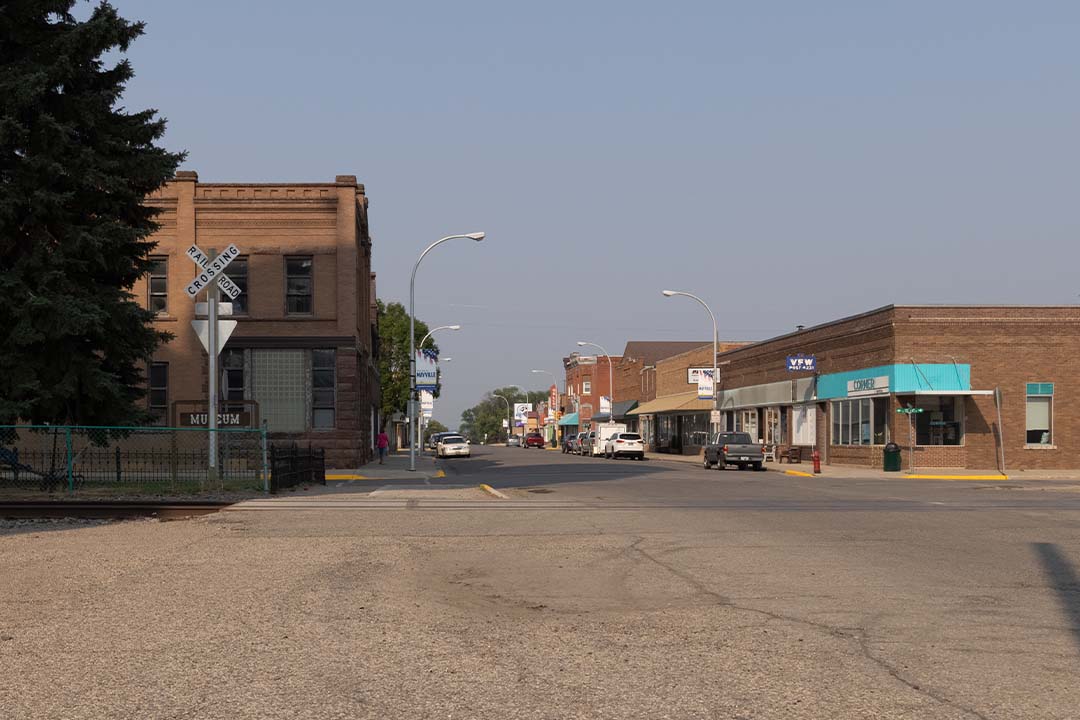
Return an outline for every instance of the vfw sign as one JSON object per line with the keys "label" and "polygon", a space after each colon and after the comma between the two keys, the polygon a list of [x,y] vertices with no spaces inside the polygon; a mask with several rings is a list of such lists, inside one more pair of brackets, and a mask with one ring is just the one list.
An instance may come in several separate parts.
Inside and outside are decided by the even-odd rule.
{"label": "vfw sign", "polygon": [[888,394],[890,390],[888,376],[877,376],[879,377],[863,378],[848,381],[847,386],[847,397],[853,397]]}

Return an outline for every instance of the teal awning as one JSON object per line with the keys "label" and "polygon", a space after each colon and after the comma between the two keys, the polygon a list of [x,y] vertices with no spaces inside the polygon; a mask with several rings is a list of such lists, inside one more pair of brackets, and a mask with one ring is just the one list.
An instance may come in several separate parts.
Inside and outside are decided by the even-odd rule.
{"label": "teal awning", "polygon": [[579,425],[579,417],[577,412],[564,415],[558,422],[558,426],[575,426]]}

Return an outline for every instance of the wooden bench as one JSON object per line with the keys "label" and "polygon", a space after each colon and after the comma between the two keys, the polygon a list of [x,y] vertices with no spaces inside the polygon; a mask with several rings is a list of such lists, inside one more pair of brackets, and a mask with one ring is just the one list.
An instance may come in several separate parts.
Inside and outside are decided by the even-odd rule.
{"label": "wooden bench", "polygon": [[781,453],[779,462],[783,463],[785,458],[789,464],[797,463],[801,463],[802,455],[802,446],[792,446],[787,449],[786,453]]}

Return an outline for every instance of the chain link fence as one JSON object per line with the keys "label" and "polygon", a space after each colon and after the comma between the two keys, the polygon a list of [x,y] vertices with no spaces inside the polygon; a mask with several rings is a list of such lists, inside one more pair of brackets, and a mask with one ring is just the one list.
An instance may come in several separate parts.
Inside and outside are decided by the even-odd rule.
{"label": "chain link fence", "polygon": [[209,430],[202,428],[111,427],[0,425],[0,491],[7,494],[64,493],[71,495],[113,495],[136,494],[178,495],[244,491],[266,491],[269,486],[266,432],[259,429],[221,429],[214,431],[218,447],[216,476],[209,471]]}

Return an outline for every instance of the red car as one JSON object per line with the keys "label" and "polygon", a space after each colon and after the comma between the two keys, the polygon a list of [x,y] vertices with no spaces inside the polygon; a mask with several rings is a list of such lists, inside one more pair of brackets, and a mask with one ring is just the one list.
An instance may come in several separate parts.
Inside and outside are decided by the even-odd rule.
{"label": "red car", "polygon": [[526,435],[524,447],[528,448],[531,447],[544,448],[546,444],[544,436],[537,432],[533,432]]}

